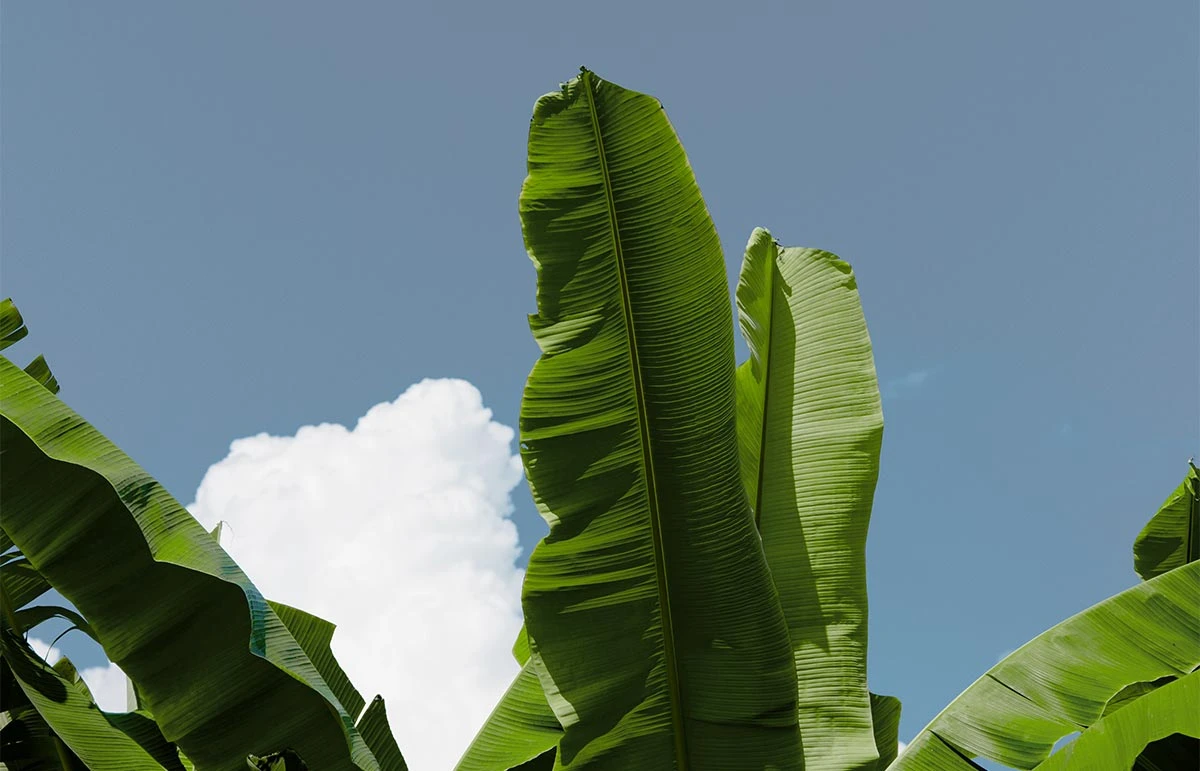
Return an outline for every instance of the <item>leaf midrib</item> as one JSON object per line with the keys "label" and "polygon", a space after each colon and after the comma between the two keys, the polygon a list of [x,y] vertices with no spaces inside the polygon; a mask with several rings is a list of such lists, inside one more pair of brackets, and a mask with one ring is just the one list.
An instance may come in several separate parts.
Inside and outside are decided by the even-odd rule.
{"label": "leaf midrib", "polygon": [[633,377],[644,470],[646,477],[647,501],[650,517],[655,560],[656,579],[660,601],[666,673],[674,734],[677,771],[688,771],[687,746],[682,717],[682,695],[674,649],[674,639],[668,579],[666,575],[660,504],[658,499],[645,398],[637,349],[635,329],[623,251],[618,230],[616,208],[607,160],[593,92],[593,73],[582,68],[581,79],[587,101],[602,174],[605,202],[608,210],[610,230],[618,273],[623,313],[629,339],[629,355]]}
{"label": "leaf midrib", "polygon": [[767,311],[766,315],[767,331],[765,343],[762,369],[763,379],[763,399],[757,474],[754,507],[754,519],[756,530],[761,530],[761,516],[763,500],[763,491],[765,480],[765,458],[768,424],[768,404],[770,380],[771,349],[774,329],[774,293],[773,289],[777,259],[779,255],[778,244],[772,239],[769,246],[770,254],[766,267],[767,275],[766,287],[767,291]]}

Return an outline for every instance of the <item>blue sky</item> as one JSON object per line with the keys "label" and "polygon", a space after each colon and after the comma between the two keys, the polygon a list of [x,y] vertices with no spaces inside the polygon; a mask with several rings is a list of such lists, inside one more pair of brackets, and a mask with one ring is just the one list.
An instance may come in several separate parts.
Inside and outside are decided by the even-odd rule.
{"label": "blue sky", "polygon": [[[534,273],[522,246],[516,208],[531,104],[585,64],[604,78],[660,97],[682,139],[726,248],[731,283],[751,228],[763,224],[785,243],[831,249],[854,264],[874,344],[888,427],[869,547],[872,689],[903,698],[905,740],[997,658],[1050,625],[1135,582],[1129,545],[1200,445],[1199,74],[1200,10],[1194,2],[766,3],[678,5],[640,1],[603,3],[5,3],[0,11],[1,292],[15,298],[34,332],[17,357],[44,352],[64,385],[62,396],[186,502],[234,439],[328,421],[347,424],[424,378],[459,377],[475,385],[500,424],[515,425],[522,385],[537,353],[525,323],[534,306]],[[546,529],[520,486],[513,516],[525,554]]]}

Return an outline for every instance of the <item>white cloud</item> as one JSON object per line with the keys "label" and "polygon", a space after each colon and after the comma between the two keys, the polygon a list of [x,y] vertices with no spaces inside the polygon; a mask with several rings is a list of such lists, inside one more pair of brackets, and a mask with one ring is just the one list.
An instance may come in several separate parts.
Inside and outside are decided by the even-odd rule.
{"label": "white cloud", "polygon": [[221,541],[266,596],[316,614],[339,625],[332,645],[341,664],[368,701],[377,691],[384,695],[394,733],[412,771],[432,771],[452,767],[517,671],[509,649],[521,623],[519,549],[510,494],[521,478],[520,462],[512,450],[513,430],[493,421],[476,388],[462,380],[424,380],[393,401],[373,406],[351,430],[335,423],[301,427],[291,438],[260,435],[233,441],[228,456],[208,470],[189,509],[207,528],[226,521]]}
{"label": "white cloud", "polygon": [[106,666],[91,667],[81,670],[79,674],[92,694],[95,702],[103,710],[110,712],[127,712],[127,679],[125,674],[116,664],[110,663]]}
{"label": "white cloud", "polygon": [[898,755],[903,753],[908,745],[902,741],[898,741]]}
{"label": "white cloud", "polygon": [[33,650],[48,663],[52,665],[62,658],[62,652],[56,647],[52,647],[47,643],[40,639],[30,637],[27,641]]}
{"label": "white cloud", "polygon": [[[126,712],[127,701],[126,696],[127,680],[123,671],[113,663],[102,666],[90,667],[79,671],[80,676],[92,694],[94,700],[102,710],[112,712]],[[32,637],[27,640],[31,648],[51,665],[63,657],[59,648],[52,646],[40,639]]]}

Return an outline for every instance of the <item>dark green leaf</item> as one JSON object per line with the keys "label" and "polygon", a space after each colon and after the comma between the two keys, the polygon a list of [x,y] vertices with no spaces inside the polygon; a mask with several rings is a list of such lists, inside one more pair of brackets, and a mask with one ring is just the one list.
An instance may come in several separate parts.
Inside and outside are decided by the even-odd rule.
{"label": "dark green leaf", "polygon": [[328,686],[254,586],[187,511],[138,466],[33,379],[0,356],[0,441],[4,448],[4,463],[0,465],[0,494],[6,532],[26,556],[89,622],[110,658],[135,681],[160,727],[199,767],[228,768],[244,763],[247,752],[292,745],[321,770],[377,769],[377,764]]}
{"label": "dark green leaf", "polygon": [[528,172],[519,203],[526,246],[538,270],[537,312],[530,323],[542,353],[526,385],[520,419],[522,455],[531,492],[551,531],[530,556],[522,598],[534,668],[563,730],[555,763],[561,769],[800,769],[802,761],[796,715],[796,674],[785,622],[741,483],[735,418],[733,333],[721,246],[682,148],[657,99],[620,88],[586,72],[536,104],[529,137]]}

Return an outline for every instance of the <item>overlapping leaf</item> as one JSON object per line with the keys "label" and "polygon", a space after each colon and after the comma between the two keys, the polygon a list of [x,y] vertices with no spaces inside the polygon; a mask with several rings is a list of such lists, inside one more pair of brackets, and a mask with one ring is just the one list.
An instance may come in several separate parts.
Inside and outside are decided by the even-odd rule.
{"label": "overlapping leaf", "polygon": [[523,598],[535,669],[563,731],[556,756],[556,768],[671,769],[800,768],[795,711],[796,688],[786,629],[739,479],[733,384],[733,343],[721,250],[687,160],[658,102],[585,73],[536,105],[529,140],[529,172],[519,202],[526,245],[538,270],[538,312],[530,322],[543,353],[528,380],[521,411],[522,456],[536,504],[552,528],[530,557]]}
{"label": "overlapping leaf", "polygon": [[[5,735],[5,761],[9,763],[19,760],[28,761],[31,768],[42,764],[53,769],[56,760],[61,768],[70,768],[73,763],[67,752],[55,745],[60,741],[90,771],[183,771],[177,755],[173,764],[164,765],[132,737],[110,722],[102,712],[94,706],[86,689],[77,687],[75,682],[49,666],[33,652],[22,638],[10,629],[0,630],[0,652],[5,666],[24,696],[36,711],[37,717],[27,712],[20,715],[24,741]],[[41,722],[45,723],[53,735],[41,731]]]}
{"label": "overlapping leaf", "polygon": [[323,769],[374,769],[379,767],[337,699],[284,626],[243,573],[175,500],[141,469],[29,375],[0,356],[0,441],[5,449],[0,481],[3,529],[28,559],[87,619],[111,658],[136,681],[163,732],[202,768],[243,769],[247,755],[294,746],[310,764]]}
{"label": "overlapping leaf", "polygon": [[[1031,769],[1044,761],[1059,738],[1100,723],[1107,704],[1127,686],[1167,677],[1184,678],[1200,666],[1200,563],[1192,562],[1124,591],[1049,629],[1003,660],[959,696],[928,725],[890,768],[896,771],[975,769],[969,758],[982,756],[1019,769]],[[1169,687],[1163,685],[1102,718],[1105,725],[1133,725],[1135,711],[1121,721],[1109,722]],[[1127,770],[1119,764],[1089,768]],[[1141,746],[1157,736],[1142,735]],[[1134,739],[1122,739],[1123,748]]]}
{"label": "overlapping leaf", "polygon": [[737,292],[739,321],[751,355],[737,370],[738,425],[742,476],[762,537],[764,551],[787,619],[799,685],[799,719],[804,742],[805,768],[811,771],[873,771],[879,760],[866,675],[867,607],[865,547],[881,449],[883,418],[870,341],[851,266],[830,253],[812,249],[779,247],[767,230],[755,229],[747,246]]}
{"label": "overlapping leaf", "polygon": [[[1200,672],[1195,672],[1161,687],[1094,723],[1075,739],[1037,766],[1037,771],[1125,771],[1132,768],[1151,769],[1157,766],[1134,766],[1148,742],[1160,741],[1177,734],[1200,738]],[[1192,754],[1190,758],[1184,756],[1192,768],[1200,766],[1200,755]],[[1189,765],[1179,765],[1166,768],[1186,770]]]}

